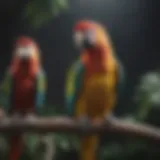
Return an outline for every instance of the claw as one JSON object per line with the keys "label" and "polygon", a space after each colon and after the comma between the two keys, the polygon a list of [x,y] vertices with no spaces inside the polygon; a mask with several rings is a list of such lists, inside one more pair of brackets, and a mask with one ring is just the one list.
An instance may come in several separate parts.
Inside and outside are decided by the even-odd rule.
{"label": "claw", "polygon": [[25,118],[29,121],[31,122],[36,120],[36,115],[29,113],[31,114],[26,115],[26,117]]}
{"label": "claw", "polygon": [[14,113],[12,116],[11,114],[12,122],[19,122],[19,118],[21,118],[21,115],[18,113]]}
{"label": "claw", "polygon": [[5,111],[0,107],[0,120],[4,118],[5,117],[6,117]]}
{"label": "claw", "polygon": [[110,115],[106,115],[104,118],[104,122],[107,126],[108,125],[112,124],[114,118],[113,114],[108,114]]}
{"label": "claw", "polygon": [[82,133],[86,134],[86,131],[87,133],[89,126],[90,128],[90,122],[87,116],[81,116],[83,117],[79,117],[78,120],[77,120],[79,125],[80,125]]}

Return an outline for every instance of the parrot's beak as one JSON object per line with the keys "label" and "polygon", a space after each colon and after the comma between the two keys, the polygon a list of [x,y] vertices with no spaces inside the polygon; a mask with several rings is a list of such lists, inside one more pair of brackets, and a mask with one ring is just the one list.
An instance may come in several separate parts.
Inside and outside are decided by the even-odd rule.
{"label": "parrot's beak", "polygon": [[74,41],[77,48],[82,49],[89,49],[94,47],[95,45],[95,40],[93,39],[94,38],[85,33],[81,32],[76,32],[74,35]]}
{"label": "parrot's beak", "polygon": [[89,40],[91,39],[86,38],[83,42],[83,46],[85,49],[89,49],[94,47],[94,43],[93,45],[92,41]]}
{"label": "parrot's beak", "polygon": [[30,51],[31,50],[29,50],[25,48],[19,48],[19,50],[17,50],[16,55],[17,53],[17,57],[20,57],[18,58],[24,61],[28,60],[28,58],[29,60],[32,55]]}
{"label": "parrot's beak", "polygon": [[18,57],[23,61],[27,61],[29,58],[29,56],[25,54]]}

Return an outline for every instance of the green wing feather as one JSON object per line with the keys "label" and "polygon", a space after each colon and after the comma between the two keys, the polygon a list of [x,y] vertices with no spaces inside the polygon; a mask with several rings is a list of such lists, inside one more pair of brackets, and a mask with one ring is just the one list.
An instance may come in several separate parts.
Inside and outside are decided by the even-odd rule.
{"label": "green wing feather", "polygon": [[37,84],[36,88],[37,86],[36,90],[37,88],[36,93],[36,108],[38,112],[39,110],[43,105],[44,107],[46,94],[47,86],[47,79],[44,71],[42,70],[40,70],[39,74],[38,72],[37,80]]}
{"label": "green wing feather", "polygon": [[67,113],[70,115],[73,115],[75,107],[75,104],[78,97],[79,92],[82,86],[83,80],[84,67],[79,58],[71,67],[68,72],[67,77],[65,91],[65,97]]}
{"label": "green wing feather", "polygon": [[9,102],[10,102],[10,98],[12,90],[12,85],[13,81],[11,73],[7,70],[7,71],[4,76],[4,79],[0,87],[0,105],[1,105],[0,107],[4,107],[5,110],[8,110],[10,105]]}

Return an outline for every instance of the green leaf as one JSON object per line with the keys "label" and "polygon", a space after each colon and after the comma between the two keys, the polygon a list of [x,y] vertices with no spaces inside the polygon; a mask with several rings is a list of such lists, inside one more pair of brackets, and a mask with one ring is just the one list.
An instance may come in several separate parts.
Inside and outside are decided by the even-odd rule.
{"label": "green leaf", "polygon": [[35,29],[43,24],[48,22],[53,18],[58,15],[62,12],[68,9],[68,0],[35,0],[31,1],[27,4],[25,9],[24,12],[24,17],[28,19],[28,20]]}
{"label": "green leaf", "polygon": [[146,119],[150,110],[152,107],[153,106],[149,103],[148,98],[148,96],[145,92],[142,96],[141,94],[141,98],[139,102],[139,107],[136,113],[136,119],[140,121],[142,121]]}

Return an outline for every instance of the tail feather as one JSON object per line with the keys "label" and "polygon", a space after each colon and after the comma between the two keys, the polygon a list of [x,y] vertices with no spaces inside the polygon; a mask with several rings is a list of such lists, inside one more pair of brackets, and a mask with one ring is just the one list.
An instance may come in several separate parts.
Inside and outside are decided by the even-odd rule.
{"label": "tail feather", "polygon": [[86,137],[82,137],[81,142],[81,147],[80,156],[80,160],[96,160],[97,154],[96,156],[98,144],[99,138],[98,136],[84,136]]}
{"label": "tail feather", "polygon": [[21,155],[23,151],[23,141],[22,136],[16,135],[18,136],[15,136],[11,137],[10,142],[9,141],[10,145],[9,156],[8,160],[20,160]]}

